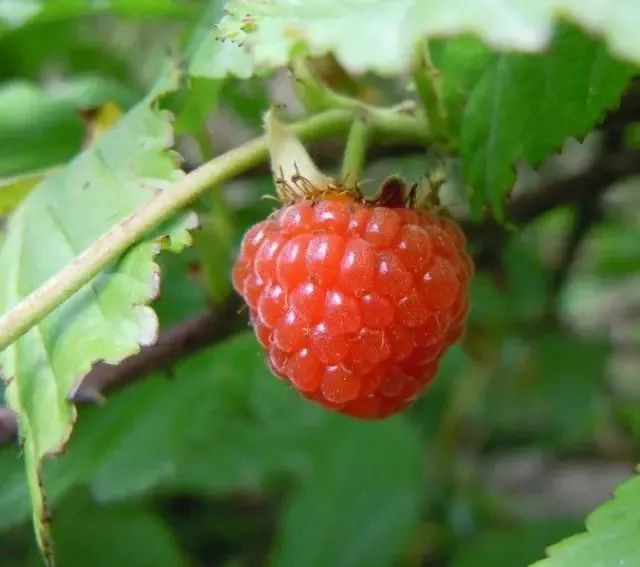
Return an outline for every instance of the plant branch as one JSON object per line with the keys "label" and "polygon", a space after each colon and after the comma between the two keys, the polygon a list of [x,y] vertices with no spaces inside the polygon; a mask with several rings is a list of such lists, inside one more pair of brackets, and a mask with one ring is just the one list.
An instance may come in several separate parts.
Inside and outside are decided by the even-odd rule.
{"label": "plant branch", "polygon": [[235,294],[219,309],[209,309],[191,318],[164,331],[154,345],[142,348],[139,353],[131,356],[114,365],[98,362],[69,395],[69,399],[75,403],[81,403],[101,401],[104,394],[120,388],[143,377],[151,372],[161,370],[168,371],[175,362],[207,346],[221,341],[246,327],[246,318],[240,316],[242,304]]}
{"label": "plant branch", "polygon": [[[509,223],[519,225],[526,223],[558,206],[583,203],[602,193],[614,183],[634,175],[640,175],[640,151],[625,151],[618,154],[602,156],[590,169],[578,175],[552,183],[541,190],[522,194],[512,199],[506,206],[506,218]],[[470,241],[478,244],[481,256],[483,248],[493,248],[493,242],[504,242],[504,234],[505,228],[491,219],[484,222],[476,223],[469,221],[463,221],[462,226]]]}
{"label": "plant branch", "polygon": [[423,106],[427,118],[429,130],[434,142],[439,145],[445,147],[449,141],[448,128],[445,109],[442,100],[439,72],[432,64],[428,43],[424,41],[419,43],[414,60],[413,80],[417,94]]}
{"label": "plant branch", "polygon": [[524,223],[560,205],[585,202],[604,191],[612,184],[634,175],[640,174],[640,151],[625,151],[615,154],[602,156],[590,169],[573,177],[556,182],[539,191],[525,194],[513,199],[507,206],[507,218],[514,223]]}
{"label": "plant branch", "polygon": [[590,228],[601,218],[601,211],[598,196],[596,195],[591,198],[581,203],[576,208],[574,222],[567,235],[564,248],[558,262],[553,271],[551,279],[551,285],[549,294],[547,310],[551,318],[555,312],[558,296],[564,286],[584,238],[588,235]]}
{"label": "plant branch", "polygon": [[[151,346],[142,348],[139,353],[126,358],[115,366],[98,361],[68,396],[73,403],[94,403],[104,401],[104,394],[114,391],[143,378],[153,371],[171,372],[171,366],[184,357],[210,345],[221,341],[246,327],[246,318],[241,316],[241,303],[235,295],[220,309],[209,309],[161,333],[157,343]],[[17,441],[17,416],[10,410],[0,406],[0,446]]]}
{"label": "plant branch", "polygon": [[[0,351],[16,340],[61,303],[75,293],[95,276],[109,263],[117,258],[138,240],[182,208],[204,191],[244,172],[267,158],[268,149],[266,136],[262,136],[227,152],[199,167],[183,177],[170,188],[139,208],[101,236],[70,263],[0,318]],[[377,109],[369,115],[373,131],[385,136],[396,137],[400,140],[424,141],[425,135],[422,124],[412,117],[401,113],[383,109]],[[353,115],[353,110],[329,110],[289,126],[302,139],[316,139],[341,133],[350,125]]]}

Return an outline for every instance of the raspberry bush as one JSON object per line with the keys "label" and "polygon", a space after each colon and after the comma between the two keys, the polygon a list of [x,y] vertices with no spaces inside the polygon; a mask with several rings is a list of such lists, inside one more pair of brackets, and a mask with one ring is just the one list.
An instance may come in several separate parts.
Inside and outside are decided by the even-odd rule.
{"label": "raspberry bush", "polygon": [[47,566],[229,566],[312,567],[538,565],[550,567],[640,566],[638,451],[640,394],[638,385],[639,157],[640,89],[638,85],[640,6],[637,1],[271,0],[0,0],[0,493],[0,566],[35,564],[34,539]]}

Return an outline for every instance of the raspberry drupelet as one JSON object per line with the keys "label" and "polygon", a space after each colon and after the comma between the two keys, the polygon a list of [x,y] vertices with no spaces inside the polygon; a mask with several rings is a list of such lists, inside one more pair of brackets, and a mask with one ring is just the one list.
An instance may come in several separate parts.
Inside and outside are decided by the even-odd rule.
{"label": "raspberry drupelet", "polygon": [[455,221],[432,212],[407,206],[403,195],[389,199],[389,186],[398,191],[398,179],[386,184],[377,201],[365,201],[357,191],[345,191],[337,186],[319,192],[314,189],[306,192],[307,197],[289,203],[246,232],[233,273],[233,285],[248,305],[251,322],[273,373],[288,382],[307,398],[338,411],[360,418],[383,418],[406,408],[435,376],[440,359],[448,347],[462,336],[468,309],[468,286],[473,273],[472,261],[465,251],[466,238]]}

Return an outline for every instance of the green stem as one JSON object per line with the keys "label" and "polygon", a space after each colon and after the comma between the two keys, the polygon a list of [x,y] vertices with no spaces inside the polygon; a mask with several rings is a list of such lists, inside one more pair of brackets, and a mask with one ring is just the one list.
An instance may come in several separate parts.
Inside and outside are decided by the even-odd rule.
{"label": "green stem", "polygon": [[[357,99],[338,93],[322,82],[309,67],[307,61],[301,57],[292,62],[291,69],[298,94],[307,110],[314,111],[325,110],[331,108],[340,108],[360,113],[368,119],[372,128],[381,139],[387,136],[396,141],[422,142],[426,144],[431,141],[429,134],[430,129],[424,122],[424,117],[416,116],[416,104],[412,101],[404,101],[390,108],[382,108],[367,104]],[[405,124],[401,128],[397,128],[401,122]],[[397,138],[400,133],[401,139]]]}
{"label": "green stem", "polygon": [[367,147],[370,135],[370,128],[366,116],[361,113],[357,113],[353,120],[351,127],[348,134],[343,160],[341,178],[343,183],[350,185],[355,185],[361,178],[366,156]]}
{"label": "green stem", "polygon": [[314,72],[310,69],[306,58],[298,57],[293,60],[290,65],[290,70],[293,77],[293,84],[297,94],[304,107],[308,111],[315,112],[329,108],[344,107],[343,101],[340,100],[342,97],[318,79]]}
{"label": "green stem", "polygon": [[207,208],[206,212],[201,216],[200,229],[193,234],[193,244],[198,253],[209,302],[216,307],[224,302],[231,291],[231,284],[228,274],[232,264],[232,250],[235,234],[233,220],[224,193],[220,191],[211,191],[205,195],[203,200],[206,204]]}
{"label": "green stem", "polygon": [[[267,137],[261,136],[229,151],[204,164],[183,177],[170,188],[136,210],[101,236],[71,262],[0,318],[0,351],[16,340],[60,304],[80,289],[102,270],[105,266],[119,257],[132,245],[189,203],[208,188],[219,185],[232,178],[265,161],[268,156]],[[352,122],[353,110],[335,109],[323,112],[291,125],[291,130],[303,140],[320,139],[344,132]],[[395,121],[392,111],[379,110],[370,115],[373,130],[398,140],[424,141],[425,127],[406,115],[395,113]]]}
{"label": "green stem", "polygon": [[415,54],[413,77],[416,91],[424,108],[428,123],[431,137],[435,143],[446,149],[450,141],[446,113],[442,99],[439,72],[432,64],[428,45],[425,41],[419,43]]}

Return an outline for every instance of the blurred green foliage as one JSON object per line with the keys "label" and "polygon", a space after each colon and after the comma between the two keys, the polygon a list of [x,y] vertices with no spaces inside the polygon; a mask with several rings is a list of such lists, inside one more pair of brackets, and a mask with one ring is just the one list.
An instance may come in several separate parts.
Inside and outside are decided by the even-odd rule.
{"label": "blurred green foliage", "polygon": [[[524,566],[544,556],[546,546],[581,529],[588,509],[579,502],[571,515],[556,511],[539,518],[521,505],[516,465],[508,483],[494,479],[491,459],[527,451],[564,461],[618,463],[629,476],[640,446],[638,355],[640,336],[638,280],[640,222],[637,181],[628,182],[607,195],[564,275],[557,274],[576,216],[569,207],[552,211],[521,228],[503,227],[474,278],[468,334],[444,359],[436,382],[406,414],[381,423],[358,423],[307,403],[268,372],[258,345],[247,330],[109,395],[105,404],[81,408],[66,454],[45,462],[44,476],[53,513],[56,550],[60,566],[108,565],[341,566],[485,565]],[[204,43],[221,12],[222,2],[125,0],[100,2],[12,0],[0,4],[0,211],[5,215],[31,188],[15,181],[65,164],[80,151],[87,133],[80,113],[111,101],[127,111],[148,91],[166,52],[185,44],[190,87],[164,102],[177,113],[178,147],[190,167],[260,130],[261,115],[283,83],[277,79],[220,79],[220,58],[236,48]],[[522,157],[538,163],[569,134],[585,134],[605,108],[612,106],[635,68],[612,59],[599,42],[563,26],[550,55],[496,54],[470,37],[433,40],[433,60],[444,73],[442,86],[453,135],[469,158],[476,190],[496,206],[513,179],[512,164]],[[153,303],[163,330],[229,298],[228,269],[244,230],[273,210],[271,178],[260,170],[202,198],[195,206],[204,222],[194,247],[177,256],[161,253],[162,295]],[[637,560],[637,481],[633,481],[586,524],[592,532],[554,548],[549,565],[607,565],[626,556]],[[0,565],[35,565],[39,562],[28,521],[30,506],[20,449],[8,445],[0,450]],[[371,164],[372,178],[398,172],[413,180],[427,173],[431,161],[422,153]],[[364,77],[361,82],[383,99],[392,97],[399,87]],[[453,175],[449,190],[456,199],[465,194],[461,175]],[[536,186],[552,182],[555,174],[539,170]],[[605,483],[593,487],[603,501],[613,485]],[[553,494],[543,488],[533,498],[553,501]],[[574,157],[562,154],[558,159],[570,169]],[[591,554],[612,533],[620,545],[604,544]]]}

